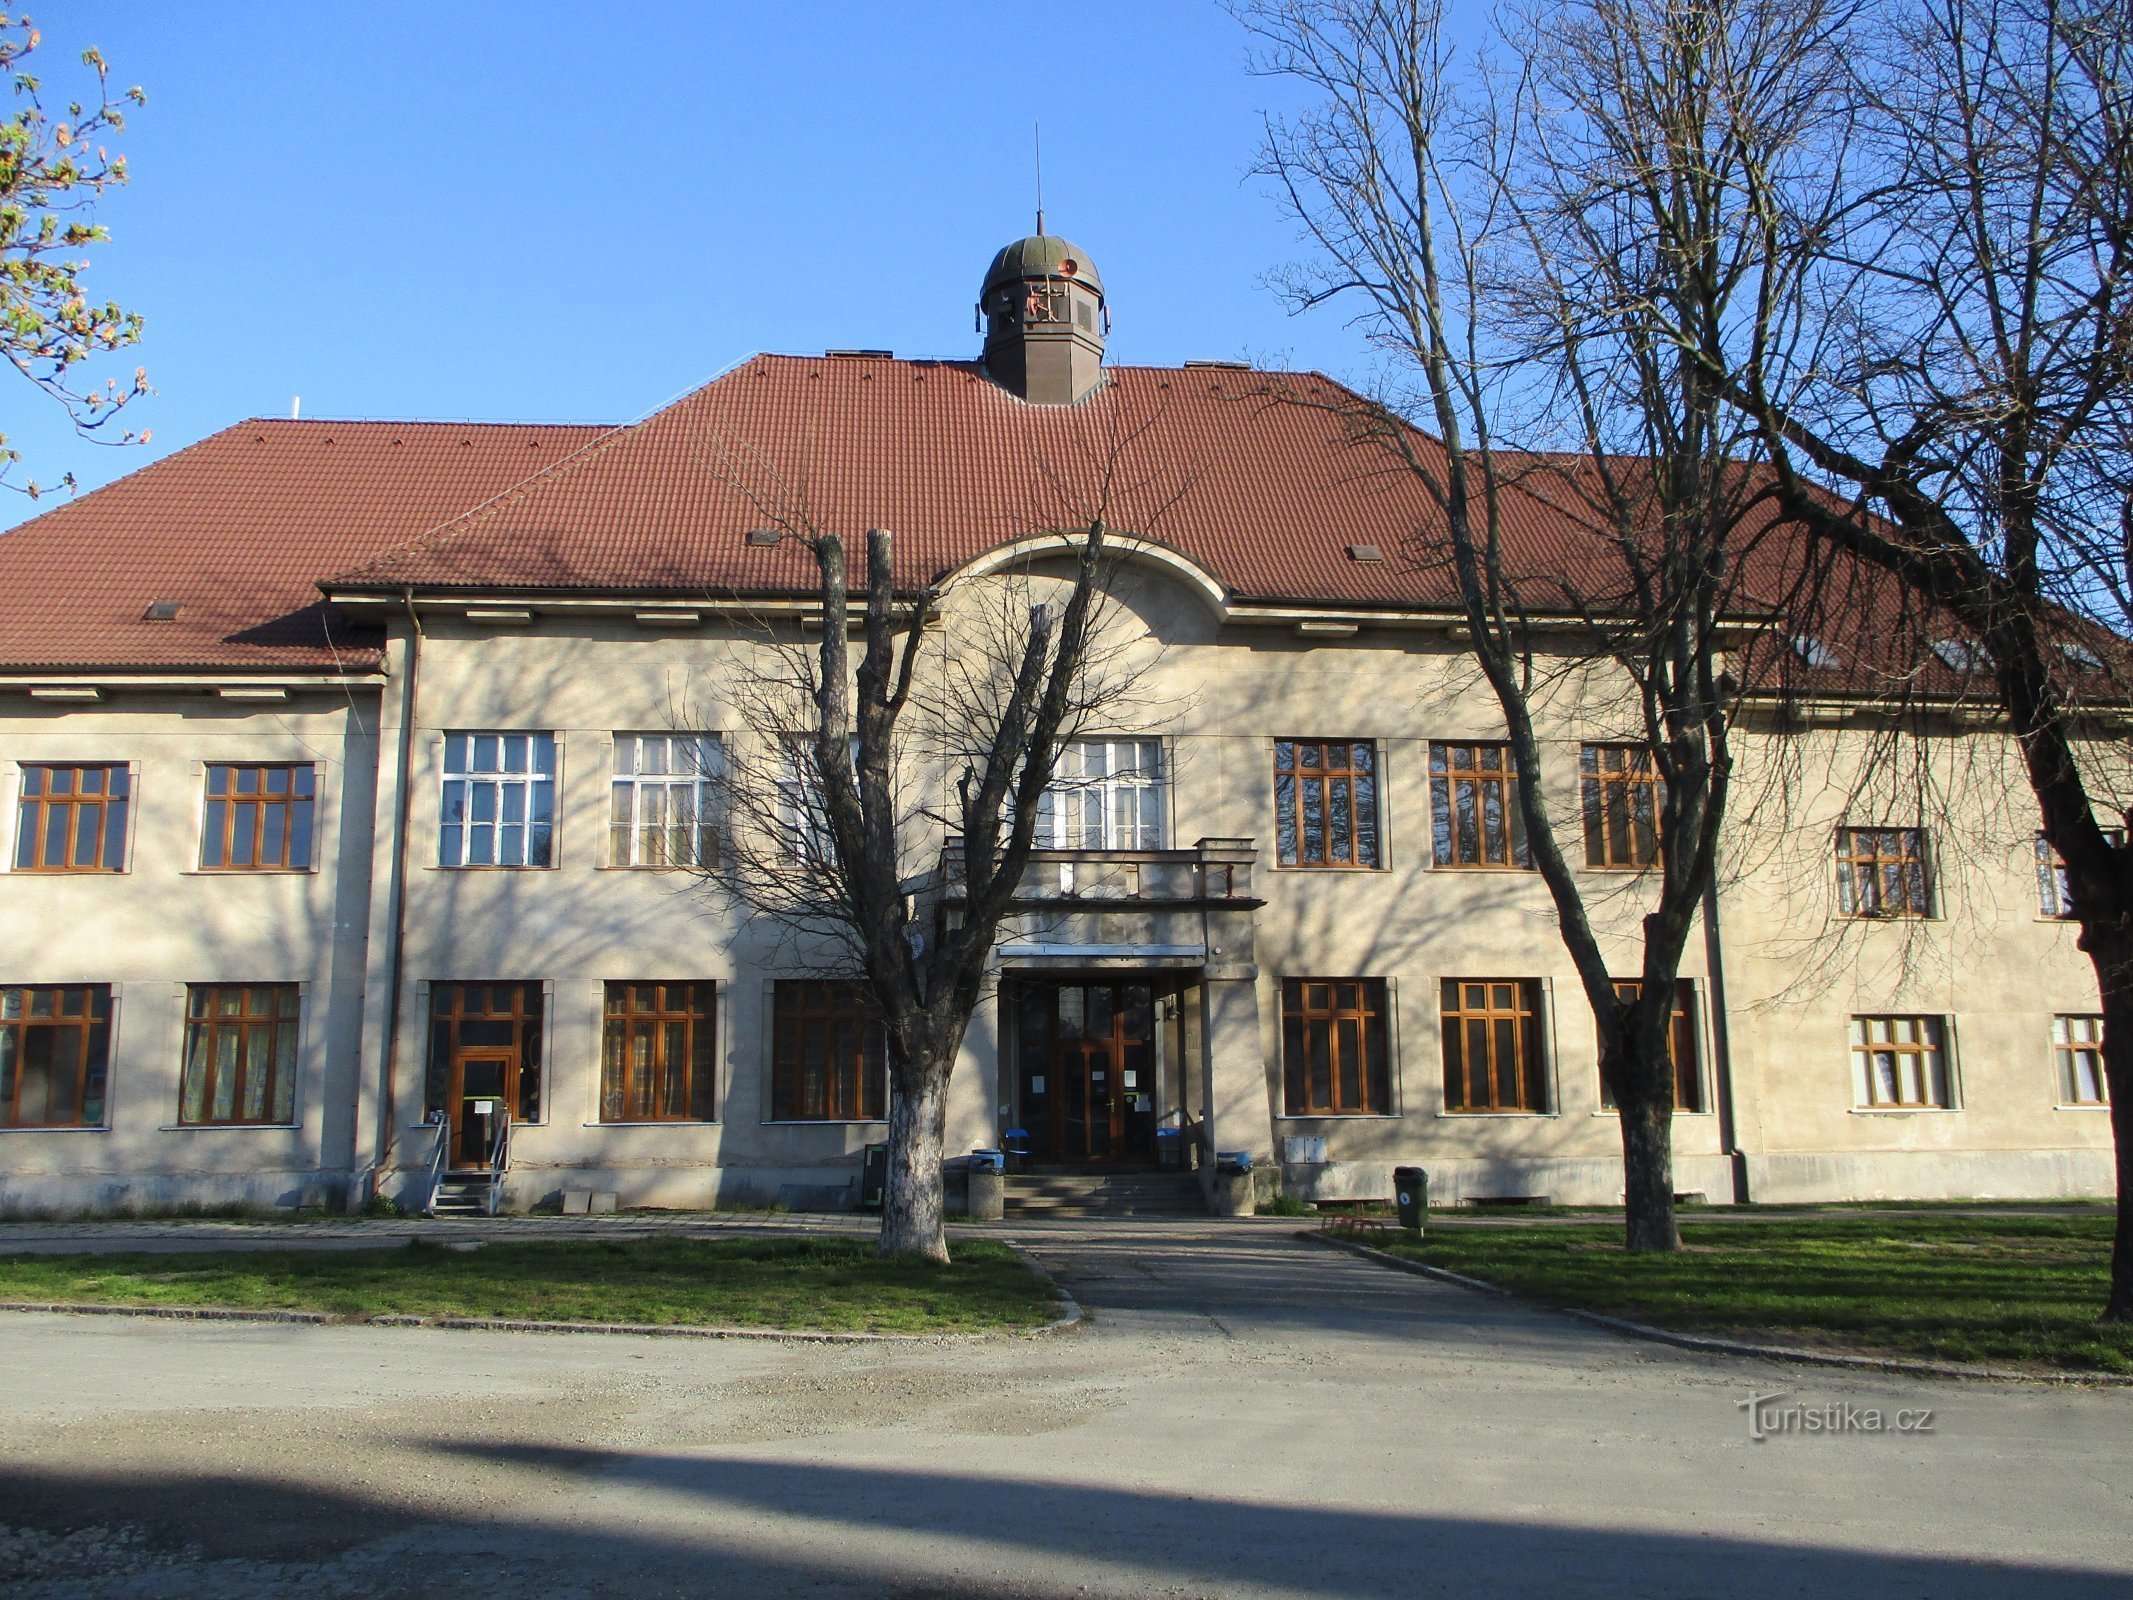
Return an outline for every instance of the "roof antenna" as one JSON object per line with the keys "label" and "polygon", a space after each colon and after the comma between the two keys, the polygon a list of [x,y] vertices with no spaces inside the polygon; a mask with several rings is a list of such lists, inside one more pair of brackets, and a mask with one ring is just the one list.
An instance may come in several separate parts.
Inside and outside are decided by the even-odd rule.
{"label": "roof antenna", "polygon": [[301,401],[300,396],[292,396],[290,411],[290,420],[294,421],[300,419],[300,407]]}
{"label": "roof antenna", "polygon": [[1045,234],[1045,213],[1042,192],[1041,144],[1041,122],[1033,122],[1033,142],[1034,146],[1037,208],[1036,217],[1036,233],[1040,236]]}

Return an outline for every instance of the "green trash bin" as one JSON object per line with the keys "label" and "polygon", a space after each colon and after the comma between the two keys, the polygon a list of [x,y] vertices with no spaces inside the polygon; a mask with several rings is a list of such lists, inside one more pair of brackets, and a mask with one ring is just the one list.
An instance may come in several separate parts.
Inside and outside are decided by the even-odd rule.
{"label": "green trash bin", "polygon": [[1428,1199],[1428,1183],[1426,1171],[1418,1167],[1396,1167],[1393,1174],[1399,1222],[1402,1228],[1419,1236],[1422,1232]]}
{"label": "green trash bin", "polygon": [[889,1147],[885,1142],[865,1146],[860,1187],[859,1208],[863,1211],[879,1212],[883,1209],[887,1184]]}

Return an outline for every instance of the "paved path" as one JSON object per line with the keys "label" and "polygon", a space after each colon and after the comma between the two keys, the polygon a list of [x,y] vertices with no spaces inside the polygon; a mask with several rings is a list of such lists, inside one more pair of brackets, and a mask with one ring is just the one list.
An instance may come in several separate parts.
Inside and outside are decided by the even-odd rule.
{"label": "paved path", "polygon": [[[1315,1248],[1263,1224],[1176,1223],[1023,1229],[1092,1312],[1084,1333],[1043,1340],[853,1347],[0,1316],[0,1520],[26,1530],[0,1542],[0,1591],[25,1596],[615,1595],[846,1596],[1778,1596],[2033,1597],[2133,1595],[2133,1392],[1913,1381],[1713,1360],[1642,1344]],[[1934,1409],[1931,1433],[1750,1438],[1740,1400],[1779,1389],[1815,1406]]]}

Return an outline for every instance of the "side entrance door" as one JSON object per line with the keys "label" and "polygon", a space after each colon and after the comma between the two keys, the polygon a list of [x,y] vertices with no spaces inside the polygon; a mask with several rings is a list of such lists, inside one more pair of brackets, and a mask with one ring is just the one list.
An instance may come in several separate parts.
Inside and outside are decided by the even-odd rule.
{"label": "side entrance door", "polygon": [[448,1111],[452,1121],[450,1164],[453,1170],[487,1170],[503,1121],[503,1114],[517,1104],[519,1061],[515,1048],[461,1048],[453,1054]]}
{"label": "side entrance door", "polygon": [[1019,1047],[1021,1114],[1035,1161],[1067,1165],[1154,1164],[1158,1097],[1153,988],[1147,983],[1099,982],[1028,986],[1022,996]]}

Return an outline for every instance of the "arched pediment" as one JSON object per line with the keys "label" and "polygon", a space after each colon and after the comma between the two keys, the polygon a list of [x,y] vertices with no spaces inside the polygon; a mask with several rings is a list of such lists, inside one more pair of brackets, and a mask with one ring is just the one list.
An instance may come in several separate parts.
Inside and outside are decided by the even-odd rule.
{"label": "arched pediment", "polygon": [[[1197,597],[1216,620],[1225,620],[1230,612],[1228,591],[1206,567],[1171,546],[1149,539],[1113,534],[1106,537],[1104,548],[1111,557],[1169,578]],[[1041,561],[1078,558],[1083,536],[1072,533],[1046,533],[1022,536],[993,547],[941,575],[935,586],[943,596],[965,582]]]}

